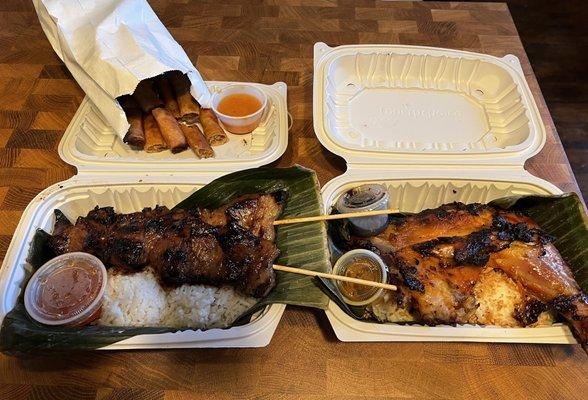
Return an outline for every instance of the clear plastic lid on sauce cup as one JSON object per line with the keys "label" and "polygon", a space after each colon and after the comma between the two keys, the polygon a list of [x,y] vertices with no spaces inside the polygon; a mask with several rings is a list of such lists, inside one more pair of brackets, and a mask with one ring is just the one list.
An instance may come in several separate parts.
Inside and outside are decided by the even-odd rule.
{"label": "clear plastic lid on sauce cup", "polygon": [[[388,208],[389,194],[385,186],[378,184],[366,184],[351,189],[342,194],[339,198],[336,204],[336,209],[341,213],[348,213],[368,211],[384,210]],[[388,215],[379,215],[375,216],[370,216],[353,218],[349,218],[353,230],[356,235],[364,237],[373,236],[378,234],[386,228],[388,221]]]}
{"label": "clear plastic lid on sauce cup", "polygon": [[[258,127],[261,121],[263,114],[268,102],[267,95],[260,89],[252,85],[242,84],[230,84],[221,89],[212,96],[212,109],[226,129],[230,132],[236,134],[246,134],[251,132]],[[248,115],[237,117],[223,114],[218,109],[220,102],[228,95],[243,94],[253,96],[261,103],[261,107],[255,112]]]}
{"label": "clear plastic lid on sauce cup", "polygon": [[29,281],[25,290],[24,301],[26,310],[32,318],[41,323],[48,325],[60,325],[79,326],[89,323],[99,315],[106,286],[107,272],[102,262],[94,256],[86,253],[74,252],[64,254],[49,261],[37,270]]}

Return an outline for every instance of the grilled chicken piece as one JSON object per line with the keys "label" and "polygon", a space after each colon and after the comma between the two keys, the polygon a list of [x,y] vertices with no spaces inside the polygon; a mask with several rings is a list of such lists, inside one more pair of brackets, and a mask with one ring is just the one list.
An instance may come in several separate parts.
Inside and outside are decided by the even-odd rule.
{"label": "grilled chicken piece", "polygon": [[492,225],[493,213],[489,206],[478,204],[466,205],[459,203],[442,206],[436,209],[426,210],[420,213],[397,219],[393,219],[384,231],[369,240],[379,248],[393,251],[411,245],[435,239],[441,237],[466,235]]}
{"label": "grilled chicken piece", "polygon": [[79,217],[74,226],[59,210],[55,210],[56,222],[49,244],[56,254],[78,251],[84,251],[95,255],[103,261],[107,267],[115,267],[131,270],[140,270],[149,265],[158,273],[162,283],[169,285],[194,284],[198,283],[215,285],[232,284],[244,294],[259,297],[266,296],[275,285],[275,274],[272,265],[279,252],[274,243],[275,236],[273,221],[280,215],[286,199],[283,191],[270,195],[246,195],[216,210],[170,210],[165,207],[147,208],[139,212],[127,214],[116,214],[112,207],[96,208],[85,217]]}
{"label": "grilled chicken piece", "polygon": [[476,203],[467,205],[462,203],[450,203],[434,209],[425,210],[419,213],[400,218],[392,218],[384,231],[378,235],[368,239],[352,237],[352,242],[343,245],[346,247],[365,247],[368,242],[383,251],[393,251],[411,245],[428,241],[442,237],[464,236],[480,230],[508,224],[525,224],[536,225],[531,219],[524,215],[496,210],[490,206]]}
{"label": "grilled chicken piece", "polygon": [[588,296],[582,292],[574,278],[572,272],[563,260],[557,249],[551,244],[534,243],[530,244],[515,242],[507,248],[491,255],[488,266],[504,271],[507,275],[524,287],[526,291],[536,298],[564,316],[573,327],[583,343],[588,343]]}
{"label": "grilled chicken piece", "polygon": [[[570,323],[582,342],[586,342],[588,331],[588,297],[582,292],[556,248],[550,243],[553,238],[541,231],[536,223],[525,215],[500,210],[484,205],[451,204],[393,221],[382,234],[368,239],[352,237],[348,242],[339,244],[347,248],[364,247],[378,252],[389,267],[390,282],[399,285],[399,291],[390,302],[394,303],[395,311],[409,313],[414,319],[428,324],[455,323],[495,324],[503,326],[527,326],[548,315],[542,312],[550,310],[561,313]],[[376,305],[374,310],[382,314],[382,305]]]}

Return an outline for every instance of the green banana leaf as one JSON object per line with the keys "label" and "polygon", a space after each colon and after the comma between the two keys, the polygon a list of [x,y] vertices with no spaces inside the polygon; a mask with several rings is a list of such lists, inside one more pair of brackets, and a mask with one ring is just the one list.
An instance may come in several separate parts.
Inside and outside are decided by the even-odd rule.
{"label": "green banana leaf", "polygon": [[[217,207],[243,194],[256,193],[270,193],[285,189],[289,194],[281,218],[318,215],[322,212],[319,184],[314,171],[298,166],[288,168],[260,168],[241,171],[223,176],[200,189],[176,206],[180,208],[207,207]],[[179,331],[177,328],[86,326],[82,328],[62,327],[52,327],[40,324],[30,318],[26,312],[21,295],[18,301],[16,307],[7,314],[0,329],[0,351],[17,355],[39,350],[85,350],[96,349],[141,334],[153,334]],[[330,267],[325,224],[320,222],[279,226],[276,232],[276,243],[281,252],[277,263],[320,271],[328,271]],[[326,308],[328,299],[312,278],[302,275],[285,273],[277,271],[277,286],[268,296],[260,301],[247,315],[267,305],[280,303],[321,308]],[[32,243],[28,259],[33,268],[37,268],[53,256],[47,248],[47,240],[49,236],[46,232],[39,230]],[[245,316],[237,324],[247,323],[250,319]]]}
{"label": "green banana leaf", "polygon": [[[567,194],[542,196],[538,195],[512,196],[494,200],[490,204],[497,207],[509,210],[522,212],[528,215],[536,221],[543,231],[555,237],[554,244],[572,271],[577,282],[584,292],[588,294],[588,216],[580,198],[574,193],[565,193]],[[362,308],[349,306],[344,301],[336,287],[331,281],[324,279],[319,279],[322,291],[345,312],[355,319],[361,319],[364,312]],[[328,230],[332,243],[345,243],[350,234],[348,223],[344,220],[335,220],[329,222]],[[400,213],[390,217],[401,217]],[[340,252],[337,248],[330,252]]]}
{"label": "green banana leaf", "polygon": [[544,196],[535,195],[529,196],[512,196],[494,200],[490,204],[506,209],[524,212],[536,221],[543,231],[555,237],[554,244],[572,271],[577,282],[584,292],[588,294],[588,216],[580,198],[573,192],[560,195]]}

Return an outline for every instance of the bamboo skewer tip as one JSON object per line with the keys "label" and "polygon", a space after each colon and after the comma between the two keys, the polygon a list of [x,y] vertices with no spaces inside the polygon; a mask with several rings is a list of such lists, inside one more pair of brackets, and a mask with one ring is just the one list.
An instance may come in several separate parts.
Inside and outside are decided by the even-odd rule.
{"label": "bamboo skewer tip", "polygon": [[397,286],[390,284],[366,280],[339,275],[334,274],[315,271],[292,267],[274,264],[273,269],[280,271],[293,273],[310,276],[317,277],[322,277],[324,278],[354,283],[362,285],[376,287],[389,290],[395,291],[397,290]]}

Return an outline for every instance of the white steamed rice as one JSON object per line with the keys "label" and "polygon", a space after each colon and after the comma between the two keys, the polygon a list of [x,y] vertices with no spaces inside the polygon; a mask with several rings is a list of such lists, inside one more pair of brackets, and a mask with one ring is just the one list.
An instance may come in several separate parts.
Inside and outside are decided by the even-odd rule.
{"label": "white steamed rice", "polygon": [[[525,297],[524,293],[511,278],[501,271],[489,268],[482,272],[474,287],[473,296],[465,300],[462,308],[458,309],[458,318],[459,323],[490,325],[505,327],[518,327],[523,325],[515,317],[516,310],[525,304]],[[382,322],[389,322],[398,323],[415,321],[414,316],[404,307],[399,306],[395,294],[387,292],[383,299],[371,305],[368,310],[376,319]],[[548,310],[540,314],[537,322],[528,326],[552,325],[554,319],[554,314]]]}
{"label": "white steamed rice", "polygon": [[256,303],[257,299],[242,295],[229,286],[217,287],[202,285],[184,285],[167,291],[162,288],[156,276],[151,270],[147,270],[131,274],[118,274],[109,269],[107,286],[102,308],[102,313],[99,321],[100,325],[117,326],[158,326],[201,329],[206,328],[221,328],[230,326],[240,315]]}

